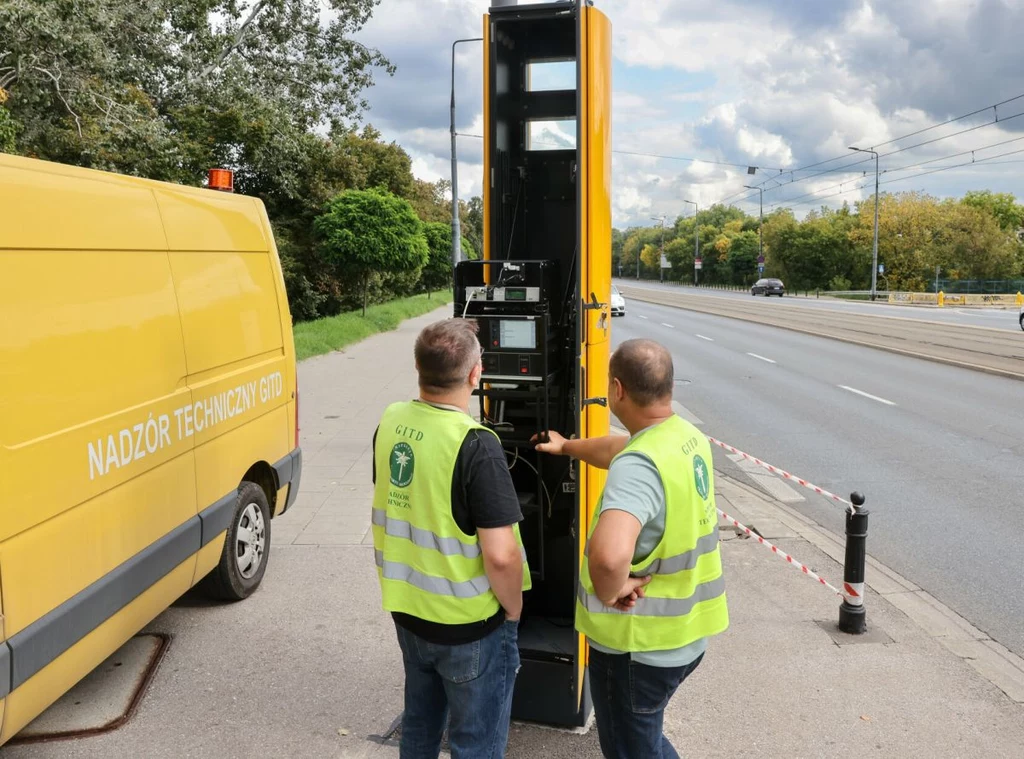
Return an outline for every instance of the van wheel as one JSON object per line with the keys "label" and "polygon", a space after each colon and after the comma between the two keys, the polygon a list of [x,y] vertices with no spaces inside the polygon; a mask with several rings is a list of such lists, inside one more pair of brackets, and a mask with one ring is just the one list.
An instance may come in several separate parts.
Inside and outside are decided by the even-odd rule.
{"label": "van wheel", "polygon": [[268,561],[271,539],[270,509],[266,495],[260,486],[251,482],[243,482],[239,489],[233,516],[228,528],[224,546],[219,564],[203,581],[203,589],[212,597],[228,601],[240,601],[252,594],[261,583]]}

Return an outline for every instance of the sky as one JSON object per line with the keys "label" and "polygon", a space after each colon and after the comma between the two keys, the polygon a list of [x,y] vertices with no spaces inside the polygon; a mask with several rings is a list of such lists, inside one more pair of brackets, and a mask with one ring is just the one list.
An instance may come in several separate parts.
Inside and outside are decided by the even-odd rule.
{"label": "sky", "polygon": [[[919,190],[941,197],[959,197],[969,190],[988,189],[1024,197],[1024,73],[1020,36],[1024,23],[1024,0],[691,0],[595,0],[612,24],[613,140],[612,214],[615,227],[656,225],[651,217],[692,215],[693,200],[703,208],[720,201],[757,215],[762,194],[765,213],[788,206],[800,217],[824,205],[836,207],[870,197],[874,183],[874,158],[849,151],[849,145],[878,150],[882,192]],[[415,176],[431,181],[451,178],[449,119],[452,41],[480,35],[489,0],[383,0],[356,39],[381,51],[398,69],[393,77],[377,70],[364,119],[411,154]],[[457,45],[455,83],[459,159],[459,193],[462,200],[482,193],[482,140],[469,136],[482,134],[482,45],[477,41]],[[976,115],[908,137],[904,136],[981,109]],[[762,191],[744,190],[744,185],[761,185]]]}

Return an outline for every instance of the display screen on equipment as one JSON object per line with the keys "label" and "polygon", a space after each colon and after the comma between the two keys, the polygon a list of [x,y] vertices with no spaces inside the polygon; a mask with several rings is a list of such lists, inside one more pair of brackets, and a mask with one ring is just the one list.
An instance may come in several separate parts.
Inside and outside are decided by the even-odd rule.
{"label": "display screen on equipment", "polygon": [[536,350],[536,330],[534,321],[522,320],[499,320],[499,333],[500,347],[504,349]]}
{"label": "display screen on equipment", "polygon": [[526,292],[525,288],[505,288],[505,297],[506,301],[526,301]]}

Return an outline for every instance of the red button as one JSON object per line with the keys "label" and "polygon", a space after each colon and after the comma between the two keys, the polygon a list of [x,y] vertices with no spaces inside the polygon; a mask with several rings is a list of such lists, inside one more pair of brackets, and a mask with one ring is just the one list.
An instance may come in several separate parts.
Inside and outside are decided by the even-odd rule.
{"label": "red button", "polygon": [[524,366],[522,367],[521,368],[521,373],[525,374],[528,373],[528,367]]}

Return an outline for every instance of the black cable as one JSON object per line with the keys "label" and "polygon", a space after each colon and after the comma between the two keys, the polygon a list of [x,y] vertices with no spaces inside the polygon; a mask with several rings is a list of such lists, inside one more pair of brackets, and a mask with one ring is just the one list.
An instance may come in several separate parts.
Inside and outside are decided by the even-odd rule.
{"label": "black cable", "polygon": [[[879,182],[879,186],[892,183],[911,180],[932,174],[950,170],[978,165],[987,164],[991,160],[1021,153],[1024,153],[1024,149],[1011,151],[993,156],[987,159],[978,159],[978,160],[939,168],[919,173],[908,177],[904,177],[888,180],[883,182]],[[868,188],[873,184],[872,180],[857,187],[820,197],[813,198],[810,200],[794,204],[797,205],[802,205],[820,200],[823,200],[850,192],[856,190]]]}
{"label": "black cable", "polygon": [[[941,161],[986,150],[1024,140],[1024,136],[1021,136],[989,145],[944,156],[917,163],[884,170],[882,174],[903,171]],[[840,187],[852,180],[846,180],[840,183],[792,198],[779,201],[771,205],[772,209],[810,197],[820,194],[836,187]]]}
{"label": "black cable", "polygon": [[[1001,106],[1024,98],[1024,93],[962,115],[892,139],[871,147],[875,148],[894,143],[978,114],[991,109],[996,109]],[[849,154],[845,153],[812,164],[783,171],[782,173],[790,173],[792,177],[796,172],[805,171],[843,158]],[[744,193],[743,191],[739,191],[723,198],[712,205],[717,205]],[[986,126],[1008,120],[1013,117],[999,119],[997,110],[995,120],[982,126]],[[774,178],[768,177],[756,186],[760,187],[766,182]],[[803,180],[794,178],[786,184],[791,184]],[[870,157],[856,163],[861,163],[872,160]],[[890,155],[901,151],[894,151],[885,155]],[[814,176],[829,172],[820,172]],[[939,139],[946,139],[954,134]],[[838,169],[828,171],[838,171]]]}

